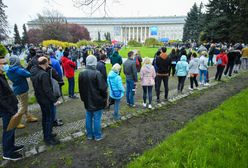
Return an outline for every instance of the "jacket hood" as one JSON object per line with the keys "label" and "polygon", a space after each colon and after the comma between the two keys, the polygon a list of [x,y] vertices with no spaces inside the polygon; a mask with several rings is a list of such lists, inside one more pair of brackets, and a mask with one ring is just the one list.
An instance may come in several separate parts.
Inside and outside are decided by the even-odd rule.
{"label": "jacket hood", "polygon": [[17,66],[10,66],[8,70],[10,72],[14,72],[20,67],[16,65]]}
{"label": "jacket hood", "polygon": [[199,58],[193,58],[192,61],[197,62],[199,62]]}
{"label": "jacket hood", "polygon": [[32,75],[33,76],[37,74],[40,69],[39,66],[33,66],[30,71]]}
{"label": "jacket hood", "polygon": [[113,57],[117,57],[119,55],[118,52],[115,51],[113,54]]}
{"label": "jacket hood", "polygon": [[114,78],[118,76],[118,74],[112,70],[111,70],[108,76],[110,78]]}
{"label": "jacket hood", "polygon": [[166,60],[168,56],[167,55],[166,53],[161,53],[160,56],[162,59]]}
{"label": "jacket hood", "polygon": [[15,56],[11,56],[9,59],[10,65],[10,67],[18,66],[22,65],[20,63],[20,61],[19,57]]}
{"label": "jacket hood", "polygon": [[180,61],[187,61],[187,57],[184,55],[182,55],[180,59]]}

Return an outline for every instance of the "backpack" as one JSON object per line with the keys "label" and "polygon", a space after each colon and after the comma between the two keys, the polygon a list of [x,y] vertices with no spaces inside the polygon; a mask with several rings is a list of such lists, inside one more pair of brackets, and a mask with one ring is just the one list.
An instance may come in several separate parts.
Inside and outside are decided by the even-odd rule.
{"label": "backpack", "polygon": [[221,65],[222,63],[222,58],[220,57],[217,61],[217,65]]}
{"label": "backpack", "polygon": [[136,68],[139,68],[140,66],[139,57],[137,55],[135,62],[136,60]]}

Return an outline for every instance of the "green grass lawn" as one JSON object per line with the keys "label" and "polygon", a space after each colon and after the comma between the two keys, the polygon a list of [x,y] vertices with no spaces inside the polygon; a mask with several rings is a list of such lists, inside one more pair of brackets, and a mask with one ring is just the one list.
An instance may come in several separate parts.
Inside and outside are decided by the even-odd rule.
{"label": "green grass lawn", "polygon": [[181,130],[177,132],[153,149],[146,152],[140,157],[128,165],[129,168],[159,168],[166,167],[170,168],[174,167],[201,168],[207,167],[220,168],[243,168],[248,167],[248,92],[248,88],[237,95],[231,98],[226,101],[216,109],[199,117],[187,125]]}
{"label": "green grass lawn", "polygon": [[[153,58],[159,47],[152,48],[150,47],[124,47],[120,50],[120,54],[123,58],[127,58],[127,55],[129,51],[135,50],[139,50],[142,57],[143,58],[148,57]],[[167,48],[167,54],[170,54],[171,50],[171,48]]]}

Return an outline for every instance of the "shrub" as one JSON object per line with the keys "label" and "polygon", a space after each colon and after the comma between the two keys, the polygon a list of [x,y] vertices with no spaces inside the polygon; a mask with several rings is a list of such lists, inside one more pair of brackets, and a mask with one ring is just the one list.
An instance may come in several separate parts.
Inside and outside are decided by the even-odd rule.
{"label": "shrub", "polygon": [[0,45],[0,58],[4,58],[5,56],[8,52],[6,48],[4,48],[6,47],[1,44]]}
{"label": "shrub", "polygon": [[135,40],[131,40],[128,42],[128,46],[135,47],[142,47],[142,43],[138,42]]}
{"label": "shrub", "polygon": [[46,47],[51,45],[59,47],[60,46],[64,48],[67,47],[73,47],[71,46],[77,47],[77,44],[73,43],[66,42],[55,40],[46,40],[42,42],[42,45]]}

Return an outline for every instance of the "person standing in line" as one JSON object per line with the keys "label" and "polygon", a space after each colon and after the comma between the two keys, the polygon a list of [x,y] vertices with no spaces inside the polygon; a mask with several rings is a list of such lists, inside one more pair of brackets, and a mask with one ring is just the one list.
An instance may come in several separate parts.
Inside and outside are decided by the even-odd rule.
{"label": "person standing in line", "polygon": [[168,98],[168,95],[169,89],[168,85],[169,81],[169,72],[171,61],[169,57],[167,56],[166,51],[167,51],[166,47],[162,47],[161,49],[161,53],[159,57],[156,57],[156,65],[157,69],[156,80],[157,84],[154,85],[158,85],[156,87],[157,103],[160,103],[160,89],[161,83],[163,80],[164,86],[164,98],[167,102]]}
{"label": "person standing in line", "polygon": [[136,64],[134,60],[134,52],[132,51],[131,50],[128,54],[128,58],[124,63],[123,68],[124,66],[124,73],[126,77],[126,98],[127,104],[131,107],[135,107],[134,98],[135,83],[138,81],[137,72]]}
{"label": "person standing in line", "polygon": [[80,97],[84,104],[86,111],[86,135],[88,140],[96,139],[95,140],[95,141],[99,141],[103,139],[104,137],[101,130],[101,121],[103,110],[106,107],[108,94],[107,93],[107,84],[104,79],[102,75],[96,68],[97,64],[97,60],[95,56],[91,55],[89,55],[86,59],[86,68],[84,71],[80,72],[78,80],[79,84],[79,89]]}
{"label": "person standing in line", "polygon": [[65,50],[64,55],[61,59],[62,64],[66,78],[68,79],[68,84],[69,84],[68,88],[69,98],[75,99],[79,98],[78,97],[74,95],[75,83],[75,77],[74,79],[75,71],[76,63],[72,62],[68,57],[70,52],[66,51]]}
{"label": "person standing in line", "polygon": [[135,54],[135,58],[134,59],[136,63],[137,72],[140,72],[142,65],[142,60],[143,62],[141,55],[140,56],[140,52],[138,49]]}
{"label": "person standing in line", "polygon": [[[13,84],[13,89],[14,93],[16,96],[20,105],[20,107],[18,111],[18,113],[22,115],[25,114],[26,120],[28,122],[36,122],[39,120],[28,112],[28,92],[29,88],[27,80],[27,78],[31,77],[31,73],[22,67],[20,61],[19,57],[15,56],[11,56],[9,60],[10,64],[10,67],[6,74]],[[21,123],[19,123],[17,127],[19,129],[25,128],[25,125]]]}
{"label": "person standing in line", "polygon": [[31,75],[32,73],[31,79],[34,88],[35,94],[37,101],[40,106],[42,113],[42,123],[44,142],[45,140],[46,145],[56,145],[60,143],[57,139],[55,139],[56,134],[52,133],[53,126],[52,115],[53,115],[51,110],[54,103],[57,102],[57,97],[54,95],[50,77],[48,73],[47,74],[47,70],[49,67],[49,62],[47,58],[43,56],[39,58],[38,59],[38,66],[34,66],[31,70]]}
{"label": "person standing in line", "polygon": [[171,63],[169,73],[169,77],[171,73],[172,70],[172,76],[174,76],[176,71],[175,69],[178,59],[178,57],[177,57],[175,48],[174,47],[171,51],[170,55],[169,53],[169,57],[171,61]]}
{"label": "person standing in line", "polygon": [[145,58],[144,60],[144,64],[141,69],[140,74],[141,82],[143,90],[143,107],[146,108],[147,106],[146,100],[147,98],[147,93],[148,95],[148,103],[149,101],[148,108],[151,109],[152,109],[152,89],[155,84],[155,80],[156,74],[155,69],[151,64],[151,60],[149,58]]}
{"label": "person standing in line", "polygon": [[245,46],[242,50],[242,58],[241,56],[242,64],[241,62],[242,69],[247,70],[248,68],[248,45],[247,43],[246,48]]}
{"label": "person standing in line", "polygon": [[221,78],[226,65],[228,64],[228,58],[226,54],[226,48],[222,48],[221,51],[222,52],[218,55],[217,55],[216,59],[217,65],[217,71],[215,76],[215,80],[221,81]]}
{"label": "person standing in line", "polygon": [[195,53],[192,54],[193,58],[190,62],[189,65],[190,82],[190,85],[189,90],[193,90],[194,88],[194,82],[195,84],[196,90],[198,87],[197,77],[199,73],[199,58],[197,58],[197,54]]}
{"label": "person standing in line", "polygon": [[107,77],[106,64],[105,66],[106,62],[105,64],[107,57],[105,54],[101,54],[100,57],[100,61],[97,62],[97,67],[96,67],[98,71],[100,71],[103,76],[105,81],[107,82]]}
{"label": "person standing in line", "polygon": [[22,155],[17,151],[21,151],[24,147],[25,146],[16,146],[15,143],[15,129],[7,130],[10,121],[12,117],[13,117],[17,114],[18,108],[17,103],[18,105],[18,101],[16,97],[10,87],[6,78],[4,74],[5,71],[6,73],[9,67],[5,58],[0,58],[0,115],[2,118],[2,128],[3,126],[2,137],[3,159],[8,160],[16,161],[22,159]]}
{"label": "person standing in line", "polygon": [[[199,72],[200,78],[199,76],[200,84],[201,85],[207,86],[209,85],[207,81],[208,69],[208,64],[207,66],[208,62],[207,53],[208,52],[204,51],[201,53],[201,55],[199,59]],[[202,76],[204,77],[204,81],[203,82]]]}
{"label": "person standing in line", "polygon": [[215,44],[211,44],[211,46],[210,46],[208,54],[209,54],[208,62],[208,66],[213,66],[214,64],[213,59],[215,52],[216,47]]}
{"label": "person standing in line", "polygon": [[236,51],[235,51],[233,47],[231,47],[227,55],[228,59],[228,62],[226,68],[224,72],[224,76],[227,76],[227,74],[229,78],[230,76],[231,78],[233,70],[236,58],[238,56]]}
{"label": "person standing in line", "polygon": [[119,48],[116,47],[114,52],[112,56],[110,58],[110,62],[112,65],[112,66],[117,63],[120,65],[122,65],[122,58],[119,54]]}
{"label": "person standing in line", "polygon": [[121,66],[119,64],[115,64],[110,72],[108,76],[107,81],[109,88],[110,92],[110,96],[114,101],[114,112],[113,116],[115,120],[120,120],[121,116],[119,115],[119,111],[121,99],[124,95],[125,90],[122,83],[122,79],[119,74],[121,69]]}
{"label": "person standing in line", "polygon": [[178,78],[178,93],[181,94],[183,90],[185,81],[187,75],[189,70],[189,66],[187,60],[186,51],[184,52],[182,52],[182,57],[181,55],[180,61],[177,62],[176,67],[176,74]]}

